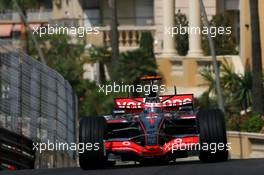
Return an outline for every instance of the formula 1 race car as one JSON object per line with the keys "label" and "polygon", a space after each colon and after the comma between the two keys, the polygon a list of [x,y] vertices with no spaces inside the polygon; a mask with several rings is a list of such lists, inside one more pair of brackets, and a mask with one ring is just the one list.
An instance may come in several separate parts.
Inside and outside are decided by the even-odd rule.
{"label": "formula 1 race car", "polygon": [[[202,162],[215,162],[226,161],[228,158],[228,146],[225,125],[224,116],[221,110],[215,109],[196,111],[193,106],[193,94],[179,94],[158,96],[158,93],[152,93],[146,97],[130,98],[115,98],[115,108],[111,115],[96,117],[84,117],[80,120],[79,137],[79,143],[84,143],[97,144],[98,149],[88,150],[79,154],[79,159],[80,167],[85,170],[89,169],[100,168],[113,163],[117,160],[122,161],[133,161],[145,164],[167,163],[173,161],[177,158],[183,158],[191,156],[198,156]],[[152,81],[159,80],[161,77],[157,77],[144,78]]]}

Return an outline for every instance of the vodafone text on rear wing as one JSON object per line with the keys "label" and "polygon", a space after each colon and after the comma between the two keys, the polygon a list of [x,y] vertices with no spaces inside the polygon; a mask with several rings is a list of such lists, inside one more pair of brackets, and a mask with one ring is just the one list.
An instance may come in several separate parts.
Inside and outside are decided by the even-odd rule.
{"label": "vodafone text on rear wing", "polygon": [[[171,110],[179,110],[177,109],[181,106],[189,105],[193,106],[193,94],[182,94],[180,95],[166,95],[158,97],[160,98],[161,105],[166,111],[166,109]],[[122,109],[130,111],[131,110],[141,110],[144,108],[145,104],[145,97],[139,97],[137,98],[115,98],[115,108],[118,109]]]}

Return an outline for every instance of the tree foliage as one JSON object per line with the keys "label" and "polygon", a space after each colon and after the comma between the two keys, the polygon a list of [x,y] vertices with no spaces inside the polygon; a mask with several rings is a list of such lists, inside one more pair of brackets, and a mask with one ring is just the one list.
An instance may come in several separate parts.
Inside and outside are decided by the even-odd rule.
{"label": "tree foliage", "polygon": [[[105,113],[109,112],[111,106],[107,104],[109,104],[110,99],[103,94],[98,92],[98,86],[93,82],[83,79],[83,75],[84,71],[83,66],[87,61],[81,57],[84,52],[84,46],[81,42],[72,44],[69,36],[65,35],[47,35],[38,38],[38,41],[46,59],[47,65],[61,74],[65,79],[69,81],[72,86],[78,97],[79,103],[79,116],[84,116],[99,115],[105,112]],[[29,49],[31,55],[37,58],[37,53],[33,44],[31,41]]]}
{"label": "tree foliage", "polygon": [[246,116],[245,120],[241,123],[241,125],[240,130],[246,132],[260,132],[260,131],[264,125],[264,120],[260,117],[262,116],[254,114],[252,115]]}
{"label": "tree foliage", "polygon": [[[252,102],[252,73],[248,67],[246,69],[244,73],[245,74],[238,74],[234,72],[232,67],[226,60],[221,66],[221,78],[220,76],[221,81],[221,85],[223,90],[223,95],[225,96],[225,100],[226,108],[230,110],[231,108],[233,112],[239,112],[242,110],[246,110],[251,106]],[[205,68],[206,69],[202,69],[200,73],[203,78],[208,84],[209,89],[208,87],[207,93],[211,95],[211,96],[215,96],[216,92],[214,73],[211,69]]]}
{"label": "tree foliage", "polygon": [[128,51],[121,54],[119,58],[119,64],[118,69],[120,80],[126,83],[130,83],[133,84],[137,83],[140,78],[141,77],[145,75],[155,74],[156,70],[156,66],[155,59],[143,50],[142,49],[138,49],[133,51]]}
{"label": "tree foliage", "polygon": [[153,38],[151,33],[149,32],[144,32],[141,37],[140,42],[140,46],[139,48],[134,50],[121,53],[118,60],[118,67],[117,71],[120,78],[119,80],[120,80],[126,83],[136,84],[140,83],[138,81],[142,76],[147,75],[151,75],[156,74],[157,65],[156,64],[153,47]]}
{"label": "tree foliage", "polygon": [[[107,73],[109,73],[109,71],[115,71],[115,69],[111,69],[111,53],[110,48],[106,45],[101,46],[97,47],[93,45],[88,49],[89,58],[88,58],[91,62],[95,63],[99,63],[100,74],[99,81],[101,83],[105,83],[106,81]],[[106,65],[107,69],[106,70],[104,65]]]}
{"label": "tree foliage", "polygon": [[[56,70],[72,84],[72,86],[78,85],[83,78],[83,65],[85,60],[81,60],[81,56],[84,51],[84,45],[82,44],[74,44],[70,43],[70,38],[66,35],[44,35],[46,36],[39,37],[37,38],[46,60],[48,66]],[[30,41],[29,52],[33,56],[37,57],[37,52],[32,41]]]}
{"label": "tree foliage", "polygon": [[[226,60],[221,66],[221,86],[222,86],[225,103],[226,113],[228,117],[227,125],[229,130],[234,130],[250,132],[259,132],[264,125],[264,121],[261,119],[260,114],[254,114],[251,107],[252,105],[252,78],[253,80],[252,72],[248,65],[246,68],[244,74],[238,74],[234,72],[232,67]],[[201,96],[197,99],[197,103],[199,108],[212,108],[217,107],[215,95],[215,85],[214,72],[210,69],[206,68],[202,69],[200,73],[201,75],[207,83],[208,87],[207,91]]]}
{"label": "tree foliage", "polygon": [[[233,28],[231,28],[231,34],[219,34],[219,32],[216,32],[215,38],[214,36],[213,39],[215,46],[216,55],[228,55],[237,54],[236,45],[235,39],[233,33],[234,32]],[[214,15],[212,19],[210,21],[210,25],[211,27],[215,27],[217,29],[220,27],[224,27],[225,29],[228,27],[232,27],[228,15],[225,13],[221,13],[223,14],[218,14]],[[207,41],[207,37],[208,36],[204,35],[202,37],[202,48],[204,52],[205,55],[210,55],[210,49],[209,45]]]}
{"label": "tree foliage", "polygon": [[260,116],[262,115],[251,113],[247,113],[245,114],[233,116],[229,118],[228,118],[227,122],[227,126],[228,130],[236,131],[251,132],[257,132],[257,133],[261,131],[261,130],[264,126],[264,122],[263,117]]}
{"label": "tree foliage", "polygon": [[[66,35],[45,35],[47,36],[37,37],[38,41],[46,59],[47,65],[57,71],[68,80],[74,89],[79,99],[79,116],[96,116],[110,113],[113,108],[113,98],[118,96],[121,97],[128,94],[120,93],[111,93],[107,95],[103,92],[99,92],[99,86],[94,82],[83,79],[83,65],[88,62],[99,62],[103,65],[108,65],[111,56],[108,46],[97,47],[93,46],[88,49],[89,54],[89,58],[83,57],[83,53],[85,52],[85,44],[81,42],[72,44],[70,38]],[[145,49],[140,48],[135,50],[122,53],[117,60],[117,73],[119,78],[118,81],[121,82],[134,84],[142,76],[148,74],[154,74],[156,71],[156,65],[155,58],[152,56],[153,50],[146,51]],[[37,53],[33,43],[30,42],[29,49],[31,55],[37,57]],[[101,85],[106,85],[112,82],[103,81]]]}
{"label": "tree foliage", "polygon": [[[51,6],[52,2],[52,0],[16,0],[17,4],[19,5],[22,10],[25,10],[33,8],[38,8],[42,6]],[[16,7],[15,8],[14,0],[0,0],[0,9],[2,10],[11,9],[15,9]]]}
{"label": "tree foliage", "polygon": [[[151,33],[149,32],[143,32],[140,39],[140,47],[137,49],[120,53],[120,55],[117,60],[116,70],[113,70],[117,76],[116,82],[120,82],[129,83],[135,84],[139,80],[141,76],[145,75],[154,74],[156,73],[156,67],[157,69],[154,53],[153,42],[153,38]],[[93,62],[99,61],[100,63],[104,64],[108,67],[111,66],[109,63],[111,59],[110,51],[109,47],[105,46],[99,47],[93,46],[89,49],[89,53],[90,57]]]}
{"label": "tree foliage", "polygon": [[[213,40],[215,44],[216,52],[217,55],[226,55],[237,54],[236,46],[236,42],[233,33],[234,32],[233,28],[231,28],[232,34],[228,35],[229,34],[219,34],[217,31],[215,37],[213,37]],[[188,32],[183,33],[182,35],[179,31],[175,36],[176,48],[179,54],[184,56],[187,54],[189,47]],[[228,15],[225,13],[221,13],[223,14],[218,14],[214,15],[212,19],[210,21],[210,26],[215,28],[224,27],[225,29],[228,27],[232,27]],[[179,11],[175,16],[175,25],[178,29],[186,27],[190,26],[187,18],[185,14],[184,14]],[[205,55],[210,55],[210,49],[208,44],[207,37],[206,35],[202,35],[202,48],[204,52]]]}
{"label": "tree foliage", "polygon": [[[186,32],[185,34],[181,34],[178,32],[179,33],[175,36],[176,48],[179,54],[180,55],[185,56],[187,54],[189,47],[188,33]],[[188,27],[189,25],[189,23],[185,14],[184,14],[179,11],[175,16],[175,26],[179,29],[181,27]]]}
{"label": "tree foliage", "polygon": [[146,53],[150,55],[148,56],[154,57],[154,51],[153,44],[154,40],[152,36],[151,32],[142,32],[140,40],[140,48]]}

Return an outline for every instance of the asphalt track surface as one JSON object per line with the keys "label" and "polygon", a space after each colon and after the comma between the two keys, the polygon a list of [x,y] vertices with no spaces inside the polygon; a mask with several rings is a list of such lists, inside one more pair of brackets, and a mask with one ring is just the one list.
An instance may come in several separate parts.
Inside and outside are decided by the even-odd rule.
{"label": "asphalt track surface", "polygon": [[53,169],[31,170],[7,171],[0,171],[0,175],[201,175],[260,175],[264,175],[264,159],[253,159],[249,160],[231,160],[226,162],[205,164],[198,161],[194,161],[178,162],[167,165],[159,166],[150,166],[128,165],[123,165],[97,170],[92,170],[84,171],[79,168],[71,168]]}

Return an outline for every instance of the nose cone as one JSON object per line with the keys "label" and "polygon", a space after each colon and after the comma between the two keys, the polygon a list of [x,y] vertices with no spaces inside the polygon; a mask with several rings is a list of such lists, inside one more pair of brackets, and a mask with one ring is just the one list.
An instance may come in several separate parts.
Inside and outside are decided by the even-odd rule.
{"label": "nose cone", "polygon": [[153,146],[146,146],[144,147],[146,151],[144,153],[143,151],[143,155],[144,157],[155,156],[159,156],[163,155],[163,151],[162,147],[161,147],[157,145]]}
{"label": "nose cone", "polygon": [[150,125],[154,125],[155,123],[155,119],[151,118],[148,120]]}
{"label": "nose cone", "polygon": [[148,114],[142,114],[140,117],[140,122],[141,122],[144,129],[143,129],[145,133],[144,133],[146,136],[146,144],[147,146],[151,146],[158,145],[158,138],[160,125],[162,124],[162,115],[160,114],[154,113],[152,112]]}

